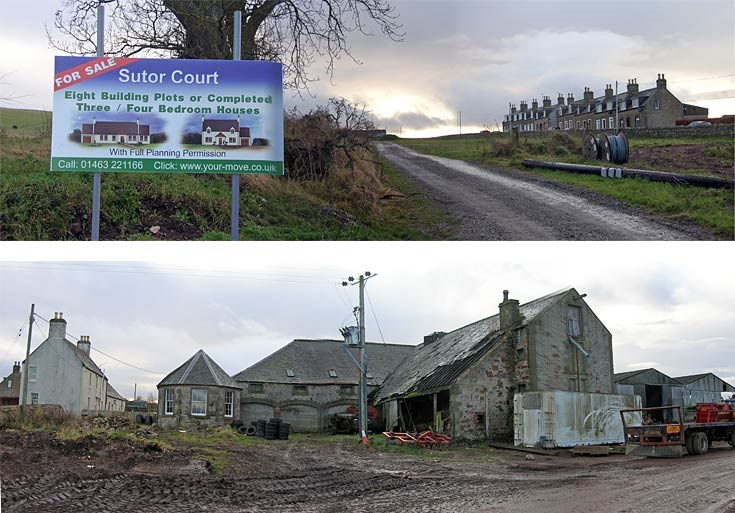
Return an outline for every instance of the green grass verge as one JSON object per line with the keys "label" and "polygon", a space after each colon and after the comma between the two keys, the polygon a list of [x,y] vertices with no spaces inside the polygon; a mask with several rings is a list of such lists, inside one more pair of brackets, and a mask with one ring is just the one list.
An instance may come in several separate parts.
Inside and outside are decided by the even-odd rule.
{"label": "green grass verge", "polygon": [[[543,160],[595,165],[600,163],[585,161],[577,149],[578,141],[563,133],[540,137],[529,138],[516,147],[512,146],[508,137],[495,135],[491,138],[485,137],[418,139],[402,139],[396,142],[420,152],[443,157],[480,163],[485,165],[518,169],[610,196],[626,204],[672,220],[691,220],[718,238],[732,239],[735,231],[733,190],[686,187],[637,179],[611,180],[592,175],[583,175],[567,172],[524,168],[520,163],[525,159]],[[728,139],[719,138],[699,139],[641,139],[632,139],[631,145],[660,146],[666,144],[701,144],[715,142],[720,143]]]}

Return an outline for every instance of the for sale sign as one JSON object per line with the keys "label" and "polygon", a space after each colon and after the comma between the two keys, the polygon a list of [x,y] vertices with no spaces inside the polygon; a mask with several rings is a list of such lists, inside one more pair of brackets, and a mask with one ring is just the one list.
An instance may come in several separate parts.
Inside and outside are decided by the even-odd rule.
{"label": "for sale sign", "polygon": [[107,56],[95,58],[56,57],[55,62],[51,171],[228,173],[283,174],[283,124],[282,67],[279,63],[252,61],[138,59]]}

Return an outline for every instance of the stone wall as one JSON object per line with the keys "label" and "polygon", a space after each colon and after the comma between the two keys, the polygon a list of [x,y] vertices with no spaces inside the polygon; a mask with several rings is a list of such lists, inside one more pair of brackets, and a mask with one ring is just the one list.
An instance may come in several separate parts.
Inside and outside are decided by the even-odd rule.
{"label": "stone wall", "polygon": [[490,439],[511,440],[513,436],[512,425],[513,410],[512,405],[513,394],[516,386],[513,369],[515,365],[513,357],[514,345],[510,336],[499,341],[495,347],[483,358],[460,376],[450,389],[450,412],[452,423],[452,436],[459,439],[471,440],[486,439],[486,432]]}
{"label": "stone wall", "polygon": [[[196,424],[211,427],[225,425],[240,417],[240,390],[222,387],[193,385],[179,385],[172,387],[161,387],[159,391],[158,412],[158,422],[161,427],[170,428]],[[192,389],[207,389],[207,413],[203,416],[191,416],[191,393]],[[174,409],[173,414],[165,414],[165,392],[166,388],[174,388]],[[227,391],[233,392],[233,416],[229,417],[224,417],[224,399]]]}
{"label": "stone wall", "polygon": [[[305,394],[294,393],[294,384],[263,383],[263,393],[254,393],[250,391],[249,383],[242,382],[243,389],[241,397],[241,415],[240,420],[249,425],[252,421],[262,418],[267,414],[273,416],[277,412],[282,419],[292,425],[293,431],[298,432],[317,432],[324,431],[327,426],[328,417],[334,413],[343,412],[349,405],[357,405],[358,399],[358,385],[346,383],[344,385],[352,385],[354,393],[350,394],[340,394],[340,384],[307,384]],[[368,386],[368,394],[376,388]]]}
{"label": "stone wall", "polygon": [[[573,290],[565,295],[564,299],[553,304],[528,327],[531,343],[530,351],[533,355],[531,359],[532,365],[530,373],[534,381],[530,391],[560,390],[599,393],[613,393],[613,372],[612,337],[610,333],[586,304]],[[587,359],[569,340],[567,334],[567,305],[573,305],[581,308],[582,335],[576,341],[590,354]]]}

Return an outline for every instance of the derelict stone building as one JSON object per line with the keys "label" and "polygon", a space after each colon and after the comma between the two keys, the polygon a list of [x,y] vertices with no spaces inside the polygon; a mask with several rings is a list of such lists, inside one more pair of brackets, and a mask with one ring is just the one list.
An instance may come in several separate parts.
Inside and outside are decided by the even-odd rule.
{"label": "derelict stone building", "polygon": [[[328,416],[345,411],[348,406],[357,406],[359,374],[357,368],[346,353],[344,340],[311,340],[297,339],[248,368],[233,376],[242,390],[240,419],[248,426],[252,421],[277,416],[291,425],[291,430],[299,432],[317,432],[326,430]],[[414,346],[394,344],[366,343],[366,352],[368,363],[368,391],[374,390],[396,366],[413,352]],[[349,350],[357,359],[357,349],[353,347]]]}
{"label": "derelict stone building", "polygon": [[610,394],[613,388],[612,335],[574,288],[568,288],[521,305],[505,291],[498,313],[448,333],[436,333],[429,336],[388,377],[373,397],[376,404],[382,406],[388,429],[413,431],[430,428],[463,439],[513,439],[513,400],[516,393],[543,391],[562,391]]}
{"label": "derelict stone building", "polygon": [[521,132],[540,131],[555,128],[562,130],[616,130],[615,117],[618,109],[618,128],[655,128],[676,126],[677,122],[686,122],[707,119],[709,109],[684,103],[677,99],[667,88],[667,82],[664,74],[658,74],[655,87],[640,91],[637,79],[629,79],[625,90],[616,96],[612,84],[607,85],[603,96],[596,97],[591,89],[585,86],[582,99],[576,100],[570,92],[565,99],[561,93],[557,99],[557,103],[553,108],[549,97],[545,96],[540,107],[535,99],[529,109],[527,102],[522,101],[518,110],[513,104],[503,123],[503,131],[508,131],[512,128]]}

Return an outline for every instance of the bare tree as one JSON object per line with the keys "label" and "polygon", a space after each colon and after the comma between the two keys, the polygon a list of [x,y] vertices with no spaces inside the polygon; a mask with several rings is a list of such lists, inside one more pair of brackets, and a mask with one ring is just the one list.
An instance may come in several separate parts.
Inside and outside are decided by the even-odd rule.
{"label": "bare tree", "polygon": [[90,55],[96,52],[96,8],[101,3],[109,6],[110,26],[106,33],[106,53],[127,56],[141,55],[223,59],[232,58],[233,11],[242,10],[242,58],[248,60],[274,60],[282,62],[287,87],[303,88],[312,80],[307,72],[308,68],[322,58],[331,77],[335,61],[345,55],[355,60],[346,38],[353,32],[372,34],[371,26],[393,40],[400,41],[403,35],[396,10],[387,0],[86,0],[64,0],[63,8],[56,12],[54,27],[61,37],[57,39],[47,27],[48,39],[52,46],[72,55]]}

